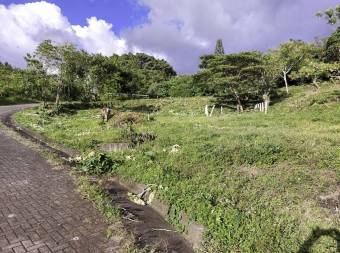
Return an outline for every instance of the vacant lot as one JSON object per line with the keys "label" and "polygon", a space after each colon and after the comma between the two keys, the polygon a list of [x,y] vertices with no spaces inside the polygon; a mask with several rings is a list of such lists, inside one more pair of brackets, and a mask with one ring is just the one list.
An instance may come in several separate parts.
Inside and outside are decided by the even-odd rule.
{"label": "vacant lot", "polygon": [[211,99],[205,98],[120,101],[113,102],[115,109],[113,118],[107,123],[101,123],[100,109],[76,110],[67,110],[59,116],[50,117],[38,109],[25,111],[16,115],[16,120],[27,127],[39,132],[66,146],[80,150],[87,153],[105,143],[120,142],[129,142],[144,134],[155,135],[155,140],[147,141],[127,150],[110,154],[113,158],[123,162],[112,171],[124,178],[153,185],[159,197],[171,205],[169,220],[180,229],[184,229],[179,224],[181,211],[185,211],[191,218],[207,227],[205,252],[299,252],[306,252],[310,247],[312,252],[336,252],[340,226],[339,209],[340,172],[340,85],[323,85],[318,93],[311,86],[293,87],[291,96],[275,103],[268,114],[249,112],[238,115],[226,108],[221,115],[220,108],[216,108],[212,117],[204,117],[204,106]]}

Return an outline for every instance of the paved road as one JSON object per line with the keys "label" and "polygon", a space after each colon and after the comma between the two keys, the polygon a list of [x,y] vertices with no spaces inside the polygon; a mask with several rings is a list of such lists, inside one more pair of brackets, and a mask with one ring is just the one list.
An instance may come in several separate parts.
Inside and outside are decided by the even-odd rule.
{"label": "paved road", "polygon": [[[31,253],[54,252],[62,253],[71,252],[85,253],[90,252],[116,252],[118,245],[111,245],[115,243],[108,240],[105,235],[108,225],[103,221],[102,217],[92,206],[88,201],[82,199],[77,192],[71,178],[66,171],[53,169],[39,154],[9,137],[0,128],[0,253],[18,253],[27,252]],[[2,106],[0,110],[0,116],[7,112],[21,108],[26,106]]]}

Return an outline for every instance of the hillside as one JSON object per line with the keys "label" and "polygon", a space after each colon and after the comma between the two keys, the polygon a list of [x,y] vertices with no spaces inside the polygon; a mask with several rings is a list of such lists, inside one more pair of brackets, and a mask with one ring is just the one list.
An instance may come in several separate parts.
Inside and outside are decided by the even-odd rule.
{"label": "hillside", "polygon": [[[273,102],[267,115],[256,112],[246,112],[238,115],[230,109],[224,108],[222,114],[220,108],[216,108],[212,117],[205,117],[204,112],[204,105],[213,103],[212,98],[187,98],[114,101],[115,114],[108,123],[102,123],[100,117],[100,109],[70,109],[64,104],[64,113],[58,116],[50,117],[41,109],[28,110],[16,114],[16,119],[19,123],[40,133],[66,146],[80,150],[86,154],[104,143],[121,142],[128,142],[141,133],[153,134],[155,139],[126,150],[109,154],[113,159],[123,161],[113,172],[126,179],[157,186],[157,196],[171,205],[170,222],[180,230],[184,228],[179,225],[181,211],[185,211],[194,220],[206,226],[205,252],[299,252],[308,252],[310,246],[312,252],[337,252],[337,247],[335,229],[340,227],[339,211],[340,173],[340,84],[330,84],[324,83],[318,92],[311,86],[290,87],[291,96]],[[131,122],[132,128],[123,126],[125,122]]]}

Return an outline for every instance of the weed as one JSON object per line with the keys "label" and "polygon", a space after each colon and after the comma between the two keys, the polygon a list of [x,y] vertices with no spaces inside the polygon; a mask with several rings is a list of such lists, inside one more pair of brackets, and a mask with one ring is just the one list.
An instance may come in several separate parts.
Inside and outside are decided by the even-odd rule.
{"label": "weed", "polygon": [[112,160],[112,158],[103,153],[99,153],[91,152],[84,158],[79,162],[79,167],[78,165],[77,170],[92,175],[100,175],[115,171],[117,167],[121,165],[121,161],[116,160]]}

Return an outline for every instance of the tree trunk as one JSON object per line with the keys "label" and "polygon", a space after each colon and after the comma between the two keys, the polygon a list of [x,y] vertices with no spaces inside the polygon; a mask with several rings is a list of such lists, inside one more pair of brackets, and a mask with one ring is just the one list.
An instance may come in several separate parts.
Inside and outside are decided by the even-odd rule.
{"label": "tree trunk", "polygon": [[283,71],[283,76],[285,84],[287,94],[289,94],[288,83],[287,76],[287,72],[285,71]]}
{"label": "tree trunk", "polygon": [[239,98],[237,98],[238,105],[237,106],[237,111],[238,113],[242,113],[243,111],[243,107]]}

